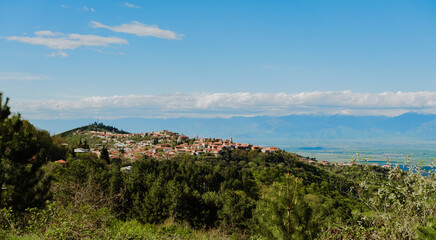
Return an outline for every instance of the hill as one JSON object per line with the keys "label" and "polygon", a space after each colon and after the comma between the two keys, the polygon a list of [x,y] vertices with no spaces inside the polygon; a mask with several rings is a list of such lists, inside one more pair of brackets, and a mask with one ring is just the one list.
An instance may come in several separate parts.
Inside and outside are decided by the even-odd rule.
{"label": "hill", "polygon": [[60,136],[65,137],[69,136],[73,133],[79,131],[79,132],[90,131],[103,131],[121,134],[129,134],[129,132],[124,131],[112,126],[104,125],[103,123],[99,123],[95,122],[94,123],[84,126],[76,128],[63,132],[59,134]]}

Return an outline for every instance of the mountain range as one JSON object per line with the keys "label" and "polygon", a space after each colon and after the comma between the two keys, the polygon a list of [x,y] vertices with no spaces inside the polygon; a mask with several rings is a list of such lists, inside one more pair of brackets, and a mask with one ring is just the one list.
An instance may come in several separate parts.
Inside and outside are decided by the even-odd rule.
{"label": "mountain range", "polygon": [[[249,117],[215,118],[179,118],[161,119],[139,118],[123,118],[112,120],[104,120],[103,123],[130,132],[144,132],[166,130],[182,133],[192,137],[197,135],[201,137],[233,138],[239,141],[258,143],[264,142],[270,144],[293,140],[361,140],[406,141],[410,140],[419,141],[436,141],[436,115],[420,114],[413,112],[394,117],[379,116],[319,115],[294,115],[275,117],[271,116]],[[54,134],[60,133],[77,127],[95,122],[95,119],[84,119],[64,120],[30,120],[33,124]]]}

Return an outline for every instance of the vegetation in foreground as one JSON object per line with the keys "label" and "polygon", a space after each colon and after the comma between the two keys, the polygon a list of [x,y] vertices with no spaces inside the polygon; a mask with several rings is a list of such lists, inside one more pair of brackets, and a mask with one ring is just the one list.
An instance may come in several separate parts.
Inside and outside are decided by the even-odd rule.
{"label": "vegetation in foreground", "polygon": [[[388,169],[366,165],[348,166],[319,166],[300,161],[297,155],[285,152],[265,153],[255,150],[248,151],[242,150],[227,151],[218,156],[206,155],[193,156],[181,154],[169,160],[143,158],[134,162],[129,171],[122,171],[123,162],[101,159],[90,153],[76,154],[62,144],[64,140],[58,136],[52,137],[45,131],[37,129],[18,115],[11,115],[7,102],[0,95],[0,186],[0,239],[7,239],[434,239],[436,235],[436,184],[434,171],[424,175],[419,168],[406,172],[396,167]],[[62,158],[67,159],[66,165],[53,162]]]}

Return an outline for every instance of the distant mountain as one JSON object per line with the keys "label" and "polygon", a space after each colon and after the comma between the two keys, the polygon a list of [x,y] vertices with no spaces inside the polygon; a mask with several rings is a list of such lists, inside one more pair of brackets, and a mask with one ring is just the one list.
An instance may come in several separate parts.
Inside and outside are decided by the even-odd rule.
{"label": "distant mountain", "polygon": [[[140,132],[168,130],[185,134],[189,136],[194,136],[227,138],[231,137],[246,142],[271,144],[291,140],[309,140],[313,139],[330,140],[382,140],[386,141],[411,140],[436,140],[436,115],[426,115],[411,112],[396,117],[374,116],[359,116],[337,115],[328,116],[318,115],[294,115],[279,117],[272,117],[268,116],[258,117],[207,118],[183,118],[161,119],[133,118],[127,118],[112,120],[105,120],[105,124],[113,125],[131,132]],[[77,120],[35,120],[31,122],[37,126],[55,132],[65,131],[70,126],[92,120],[86,119]]]}
{"label": "distant mountain", "polygon": [[70,135],[75,132],[78,131],[104,131],[108,132],[124,134],[128,134],[129,132],[117,129],[116,127],[104,125],[105,124],[101,123],[94,122],[94,123],[84,126],[76,128],[58,134],[64,137]]}

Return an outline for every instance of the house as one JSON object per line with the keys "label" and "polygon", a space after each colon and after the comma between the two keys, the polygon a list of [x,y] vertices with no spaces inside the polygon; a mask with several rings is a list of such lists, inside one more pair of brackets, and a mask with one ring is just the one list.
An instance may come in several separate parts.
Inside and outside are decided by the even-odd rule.
{"label": "house", "polygon": [[235,145],[236,149],[250,150],[252,146],[251,144],[244,144],[238,143]]}
{"label": "house", "polygon": [[123,143],[116,143],[115,142],[114,147],[121,148],[125,146]]}
{"label": "house", "polygon": [[131,166],[124,166],[126,167],[122,167],[121,166],[120,171],[123,172],[129,173],[131,169]]}
{"label": "house", "polygon": [[85,153],[89,152],[89,149],[80,148],[76,148],[75,150],[74,148],[74,153]]}
{"label": "house", "polygon": [[167,152],[172,151],[172,148],[170,147],[164,147],[162,148],[164,152]]}
{"label": "house", "polygon": [[55,162],[55,163],[60,164],[64,167],[68,166],[67,165],[67,162],[65,160],[61,159],[56,161]]}
{"label": "house", "polygon": [[184,153],[188,152],[188,149],[187,149],[181,148],[183,149],[176,149],[175,151],[178,153]]}
{"label": "house", "polygon": [[261,151],[262,147],[260,146],[252,146],[251,150],[256,150],[260,149]]}
{"label": "house", "polygon": [[261,150],[263,153],[268,152],[275,152],[281,150],[279,148],[275,147],[266,147],[268,148],[264,148]]}
{"label": "house", "polygon": [[189,141],[189,137],[185,135],[180,135],[177,140],[178,144],[179,143],[186,141]]}

